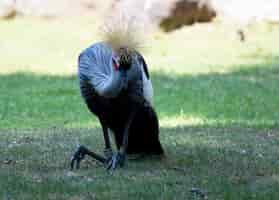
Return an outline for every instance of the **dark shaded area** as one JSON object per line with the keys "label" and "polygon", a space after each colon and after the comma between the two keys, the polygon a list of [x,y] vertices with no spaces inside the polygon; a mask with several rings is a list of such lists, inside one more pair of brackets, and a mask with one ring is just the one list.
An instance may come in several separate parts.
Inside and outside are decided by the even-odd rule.
{"label": "dark shaded area", "polygon": [[[267,196],[273,199],[278,199],[278,180],[272,178],[278,176],[279,170],[277,162],[278,154],[277,145],[279,141],[279,129],[270,129],[262,130],[250,128],[221,128],[184,126],[175,128],[161,128],[161,139],[166,152],[166,158],[162,160],[148,158],[135,161],[128,161],[127,170],[121,171],[108,181],[108,176],[102,166],[90,161],[82,163],[82,170],[73,176],[66,176],[71,153],[76,146],[76,140],[86,145],[100,153],[103,149],[101,128],[85,129],[68,129],[16,130],[0,131],[0,146],[2,150],[0,162],[1,185],[0,194],[7,193],[15,200],[24,194],[33,194],[33,198],[49,199],[49,194],[54,193],[58,195],[73,194],[96,191],[97,198],[104,199],[108,193],[107,188],[110,183],[110,200],[117,194],[120,199],[128,199],[157,198],[163,191],[164,197],[171,198],[175,193],[177,199],[190,199],[192,194],[188,191],[194,186],[204,190],[210,199],[220,199],[224,198],[233,199],[253,199],[258,200],[263,199]],[[137,188],[137,197],[131,189],[123,192],[120,187]],[[12,160],[11,164],[3,164],[3,158]],[[89,177],[93,179],[92,183],[88,181]],[[149,188],[146,190],[140,190],[145,187]]]}

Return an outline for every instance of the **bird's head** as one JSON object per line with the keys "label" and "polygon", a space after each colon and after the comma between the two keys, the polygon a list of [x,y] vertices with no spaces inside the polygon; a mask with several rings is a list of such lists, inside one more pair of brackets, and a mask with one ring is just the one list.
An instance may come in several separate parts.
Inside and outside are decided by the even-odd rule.
{"label": "bird's head", "polygon": [[132,58],[135,52],[140,52],[142,49],[144,41],[143,40],[143,35],[142,33],[143,27],[139,25],[141,24],[137,19],[124,13],[120,12],[119,15],[115,14],[114,16],[108,18],[103,27],[101,28],[102,32],[101,36],[103,37],[102,40],[106,42],[113,50],[114,58],[120,70],[122,69],[127,70],[131,68],[132,62]]}
{"label": "bird's head", "polygon": [[119,68],[121,70],[125,70],[125,71],[130,69],[132,64],[132,52],[134,52],[127,47],[121,47],[116,50],[116,54],[118,58]]}

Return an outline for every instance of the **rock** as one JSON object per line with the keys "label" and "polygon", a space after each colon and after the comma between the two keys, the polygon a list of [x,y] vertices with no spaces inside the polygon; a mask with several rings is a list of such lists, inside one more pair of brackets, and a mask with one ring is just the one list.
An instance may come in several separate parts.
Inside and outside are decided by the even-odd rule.
{"label": "rock", "polygon": [[0,18],[11,18],[15,16],[16,12],[15,4],[15,0],[1,0],[0,3]]}
{"label": "rock", "polygon": [[167,17],[163,17],[160,23],[160,27],[167,32],[179,28],[184,25],[191,25],[197,22],[209,22],[213,20],[216,16],[216,14],[215,10],[211,7],[210,2],[211,1],[199,0],[176,0],[178,1],[174,2],[171,8]]}

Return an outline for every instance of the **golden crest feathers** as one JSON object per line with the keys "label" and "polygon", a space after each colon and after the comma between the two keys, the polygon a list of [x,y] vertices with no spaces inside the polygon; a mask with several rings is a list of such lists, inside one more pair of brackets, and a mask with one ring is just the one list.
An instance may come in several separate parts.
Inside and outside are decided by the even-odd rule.
{"label": "golden crest feathers", "polygon": [[129,16],[125,15],[122,11],[118,15],[110,16],[106,21],[102,29],[102,35],[104,42],[111,46],[112,49],[116,51],[120,49],[121,48],[127,48],[131,51],[137,51],[143,47],[143,28],[144,28],[140,22],[134,17]]}

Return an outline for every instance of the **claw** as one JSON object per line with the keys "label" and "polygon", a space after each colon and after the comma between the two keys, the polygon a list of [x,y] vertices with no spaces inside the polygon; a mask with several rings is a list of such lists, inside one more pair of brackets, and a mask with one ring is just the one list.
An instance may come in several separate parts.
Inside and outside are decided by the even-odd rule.
{"label": "claw", "polygon": [[114,154],[111,158],[107,163],[107,167],[105,168],[109,171],[113,171],[114,170],[118,167],[123,167],[124,165],[125,159],[125,155],[121,153],[117,152],[119,153]]}
{"label": "claw", "polygon": [[102,163],[106,164],[108,159],[104,158],[104,157],[89,150],[86,147],[82,146],[78,146],[77,150],[76,151],[73,155],[71,159],[71,164],[70,164],[72,171],[75,167],[76,164],[76,169],[79,169],[80,165],[80,162],[84,159],[85,155],[87,155]]}
{"label": "claw", "polygon": [[87,150],[85,147],[81,146],[79,146],[74,154],[71,159],[71,170],[73,170],[75,166],[76,163],[76,169],[79,169],[80,165],[80,163],[84,158],[86,154],[86,150]]}

